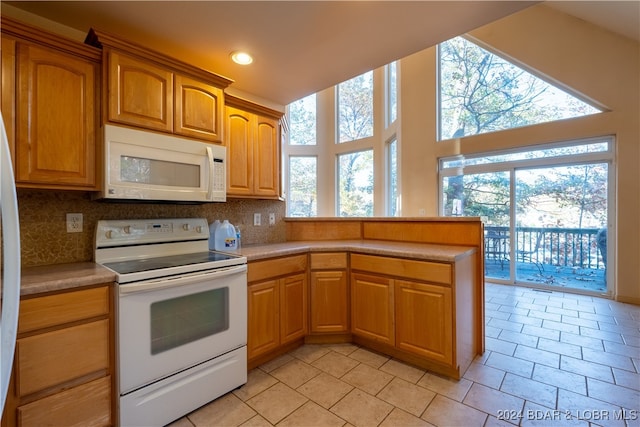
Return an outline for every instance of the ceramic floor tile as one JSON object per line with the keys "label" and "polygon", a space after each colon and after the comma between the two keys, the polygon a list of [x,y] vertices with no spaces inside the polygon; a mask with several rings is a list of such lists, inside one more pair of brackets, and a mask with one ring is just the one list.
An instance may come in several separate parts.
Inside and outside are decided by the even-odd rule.
{"label": "ceramic floor tile", "polygon": [[640,411],[640,391],[635,390],[590,378],[587,378],[587,382],[588,396],[603,401],[613,404],[619,405],[627,409]]}
{"label": "ceramic floor tile", "polygon": [[451,399],[461,402],[466,395],[472,384],[470,380],[463,378],[459,380],[456,380],[427,372],[417,383],[420,386],[443,395]]}
{"label": "ceramic floor tile", "polygon": [[561,342],[572,344],[580,346],[584,348],[589,348],[597,350],[604,351],[603,341],[601,339],[584,336],[566,332],[561,332],[560,341]]}
{"label": "ceramic floor tile", "polygon": [[301,360],[294,359],[286,364],[270,372],[270,375],[292,388],[295,389],[309,380],[321,373],[321,370],[301,361]]}
{"label": "ceramic floor tile", "polygon": [[584,336],[601,339],[601,340],[614,342],[622,344],[624,343],[622,336],[620,333],[605,331],[596,328],[596,329],[585,327],[580,327],[580,334]]}
{"label": "ceramic floor tile", "polygon": [[237,426],[241,424],[255,416],[256,412],[232,393],[229,393],[193,412],[187,416],[189,420],[196,427],[205,427],[214,425],[229,426]]}
{"label": "ceramic floor tile", "polygon": [[625,356],[632,357],[638,357],[640,350],[638,347],[629,346],[617,343],[605,341],[604,344],[605,350],[606,352]]}
{"label": "ceramic floor tile", "polygon": [[289,353],[290,355],[307,363],[311,363],[316,360],[328,353],[331,350],[325,346],[319,345],[312,345],[306,344]]}
{"label": "ceramic floor tile", "polygon": [[562,323],[566,323],[579,326],[591,328],[596,329],[598,328],[598,322],[594,320],[591,320],[580,317],[562,316]]}
{"label": "ceramic floor tile", "polygon": [[627,370],[613,368],[614,379],[616,384],[639,391],[640,391],[640,374],[633,373]]}
{"label": "ceramic floor tile", "polygon": [[241,387],[233,391],[233,394],[242,400],[245,401],[270,387],[278,381],[275,378],[259,369],[253,369],[248,374],[247,383]]}
{"label": "ceramic floor tile", "polygon": [[544,338],[540,338],[538,344],[538,348],[542,350],[558,353],[562,355],[569,356],[575,358],[580,358],[582,354],[581,347],[577,345],[566,343],[561,342]]}
{"label": "ceramic floor tile", "polygon": [[378,427],[429,427],[433,425],[398,408],[394,408],[392,411],[384,420]]}
{"label": "ceramic floor tile", "polygon": [[381,391],[393,378],[393,376],[389,374],[373,368],[365,364],[360,364],[340,378],[341,380],[370,394],[375,395]]}
{"label": "ceramic floor tile", "polygon": [[496,417],[504,410],[522,412],[524,405],[524,399],[478,384],[473,384],[462,403]]}
{"label": "ceramic floor tile", "polygon": [[340,427],[344,425],[346,421],[315,403],[310,401],[309,401],[289,415],[285,419],[278,423],[278,427],[298,427],[302,426],[309,427]]}
{"label": "ceramic floor tile", "polygon": [[425,373],[425,371],[419,368],[413,366],[394,359],[392,359],[379,368],[380,370],[403,379],[411,383],[417,383],[422,377]]}
{"label": "ceramic floor tile", "polygon": [[291,355],[285,354],[270,361],[264,364],[259,366],[260,369],[267,373],[268,373],[281,366],[295,359]]}
{"label": "ceramic floor tile", "polygon": [[505,371],[482,364],[473,362],[464,374],[464,378],[474,382],[498,389],[500,386],[506,373]]}
{"label": "ceramic floor tile", "polygon": [[524,399],[550,408],[555,409],[557,397],[557,388],[537,381],[522,377],[509,373],[507,373],[499,390]]}
{"label": "ceramic floor tile", "polygon": [[[514,354],[517,344],[510,342],[505,341],[499,338],[506,330],[502,330],[498,338],[498,339],[487,337],[485,337],[485,344],[486,350],[503,354],[510,356]],[[532,338],[537,341],[537,338],[533,337]]]}
{"label": "ceramic floor tile", "polygon": [[514,354],[514,357],[526,360],[532,362],[556,368],[559,368],[560,356],[556,353],[551,352],[530,347],[522,345],[518,345]]}
{"label": "ceramic floor tile", "polygon": [[378,368],[387,362],[391,357],[387,356],[362,348],[360,348],[350,354],[349,353],[349,357],[372,367]]}
{"label": "ceramic floor tile", "polygon": [[333,376],[323,372],[309,381],[299,387],[296,391],[297,391],[327,409],[334,405],[336,403],[354,388],[354,387]]}
{"label": "ceramic floor tile", "polygon": [[437,395],[423,414],[421,418],[434,425],[439,426],[464,426],[466,427],[483,426],[487,417],[486,413],[450,399],[443,396]]}
{"label": "ceramic floor tile", "polygon": [[607,426],[625,427],[625,420],[615,419],[614,414],[619,413],[621,409],[619,406],[610,404],[597,399],[592,398],[566,390],[558,389],[558,399],[557,408],[563,416],[570,416],[579,419],[585,420],[585,417],[595,413],[600,414],[611,414],[606,420],[599,420],[595,425]]}
{"label": "ceramic floor tile", "polygon": [[338,344],[331,344],[327,345],[328,348],[340,354],[347,356],[354,352],[355,351],[359,348],[357,345],[350,343],[340,343]]}
{"label": "ceramic floor tile", "polygon": [[583,360],[597,363],[608,366],[622,369],[633,372],[635,369],[631,358],[626,356],[622,356],[588,348],[582,348],[582,358]]}
{"label": "ceramic floor tile", "polygon": [[538,342],[538,337],[536,337],[531,335],[523,334],[519,332],[515,332],[503,330],[498,338],[501,340],[513,343],[524,345],[531,347],[536,347]]}
{"label": "ceramic floor tile", "polygon": [[534,364],[531,362],[513,357],[493,352],[485,364],[492,367],[493,367],[525,377],[530,377],[533,370]]}
{"label": "ceramic floor tile", "polygon": [[564,371],[557,369],[537,364],[534,369],[532,379],[546,384],[573,391],[574,392],[585,395],[587,394],[586,385],[586,377],[582,375]]}
{"label": "ceramic floor tile", "polygon": [[435,397],[436,393],[396,377],[382,390],[375,396],[417,417],[421,415],[432,400]]}
{"label": "ceramic floor tile", "polygon": [[589,421],[580,419],[571,416],[570,412],[559,411],[530,402],[526,401],[520,424],[521,426],[534,427],[589,427]]}
{"label": "ceramic floor tile", "polygon": [[532,335],[541,338],[546,338],[544,339],[559,341],[560,335],[560,331],[555,330],[551,330],[531,325],[524,325],[522,332],[523,334]]}
{"label": "ceramic floor tile", "polygon": [[393,406],[356,388],[330,409],[336,415],[357,427],[376,426],[382,422],[393,409]]}
{"label": "ceramic floor tile", "polygon": [[332,351],[328,353],[312,363],[313,366],[338,378],[342,377],[344,375],[359,364],[359,362],[347,356]]}
{"label": "ceramic floor tile", "polygon": [[167,425],[166,427],[193,427],[193,424],[189,421],[187,417],[183,417]]}
{"label": "ceramic floor tile", "polygon": [[610,367],[596,363],[564,356],[561,356],[560,368],[564,371],[575,373],[588,377],[598,379],[612,383],[613,383],[613,375]]}
{"label": "ceramic floor tile", "polygon": [[259,415],[257,415],[252,418],[239,426],[242,427],[270,427],[274,425],[272,424],[263,417]]}
{"label": "ceramic floor tile", "polygon": [[304,404],[308,399],[282,383],[278,383],[247,401],[246,403],[271,423],[275,424]]}

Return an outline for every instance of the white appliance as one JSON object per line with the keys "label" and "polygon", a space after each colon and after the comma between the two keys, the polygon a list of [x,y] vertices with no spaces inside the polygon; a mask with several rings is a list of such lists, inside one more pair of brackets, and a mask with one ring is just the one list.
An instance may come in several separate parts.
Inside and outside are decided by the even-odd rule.
{"label": "white appliance", "polygon": [[115,287],[119,405],[120,426],[163,426],[247,382],[247,274],[246,257],[208,250],[209,229],[206,219],[181,219],[118,220],[97,222],[95,261],[116,273],[117,283]]}
{"label": "white appliance", "polygon": [[192,202],[226,202],[226,147],[173,136],[111,125],[104,125],[105,165],[104,190],[99,194],[99,198],[112,199],[126,199],[156,201]]}
{"label": "white appliance", "polygon": [[0,193],[2,240],[3,244],[2,287],[0,296],[2,300],[0,320],[0,415],[4,409],[11,373],[16,340],[20,293],[20,247],[19,224],[17,201],[12,165],[4,123],[0,112]]}

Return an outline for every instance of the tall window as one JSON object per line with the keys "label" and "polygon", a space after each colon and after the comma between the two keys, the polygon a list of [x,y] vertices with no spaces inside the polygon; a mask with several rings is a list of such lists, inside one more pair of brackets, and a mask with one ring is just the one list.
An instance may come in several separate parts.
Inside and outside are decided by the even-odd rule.
{"label": "tall window", "polygon": [[289,105],[289,119],[290,125],[289,144],[294,145],[316,145],[316,94],[312,94]]}
{"label": "tall window", "polygon": [[522,69],[462,37],[457,37],[439,45],[440,67],[440,123],[439,134],[441,140],[513,128],[528,125],[593,114],[601,111],[553,86]]}
{"label": "tall window", "polygon": [[397,120],[397,115],[397,62],[395,61],[385,66],[386,100],[386,126],[388,127]]}
{"label": "tall window", "polygon": [[288,205],[288,215],[294,217],[317,217],[317,157],[313,156],[289,156],[289,169],[288,174],[289,178]]}
{"label": "tall window", "polygon": [[362,217],[373,216],[373,150],[367,150],[358,152],[343,154],[338,156],[338,175],[339,179],[338,210],[338,216],[343,217]]}
{"label": "tall window", "polygon": [[373,70],[362,74],[338,85],[338,142],[343,143],[373,136],[373,126],[374,122],[373,113]]}
{"label": "tall window", "polygon": [[387,179],[386,191],[388,203],[387,204],[387,210],[386,214],[390,216],[399,216],[400,210],[400,202],[398,188],[398,173],[397,150],[397,140],[395,137],[390,141],[386,143],[386,168],[385,168]]}

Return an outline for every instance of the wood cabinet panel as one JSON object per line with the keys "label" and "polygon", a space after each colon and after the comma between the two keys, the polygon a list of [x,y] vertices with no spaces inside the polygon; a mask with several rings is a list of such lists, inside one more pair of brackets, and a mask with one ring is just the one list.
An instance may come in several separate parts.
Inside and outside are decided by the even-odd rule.
{"label": "wood cabinet panel", "polygon": [[287,275],[300,272],[305,271],[307,267],[307,254],[298,255],[272,259],[250,262],[248,265],[247,281],[250,283],[270,278]]}
{"label": "wood cabinet panel", "polygon": [[214,142],[223,142],[223,95],[223,89],[180,75],[175,75],[175,102],[174,133]]}
{"label": "wood cabinet panel", "polygon": [[442,363],[449,365],[453,364],[453,329],[452,306],[452,293],[450,288],[446,287],[400,280],[395,280],[396,343],[397,347]]}
{"label": "wood cabinet panel", "polygon": [[16,90],[16,42],[13,38],[2,36],[1,41],[1,66],[0,70],[1,80],[0,91],[1,109],[10,150],[11,158],[15,160],[15,122],[16,118],[15,114]]}
{"label": "wood cabinet panel", "polygon": [[[348,308],[349,294],[347,275],[347,271],[312,271],[311,276],[310,290],[311,298],[310,329],[312,333],[325,333],[348,332],[349,328],[348,319],[349,312]],[[312,266],[317,265],[312,262]]]}
{"label": "wood cabinet panel", "polygon": [[451,285],[452,277],[452,268],[450,264],[387,257],[359,254],[351,254],[351,268],[355,270],[361,270],[376,273],[444,284]]}
{"label": "wood cabinet panel", "polygon": [[226,144],[228,148],[227,171],[227,194],[242,195],[247,196],[253,194],[253,158],[254,154],[253,145],[253,129],[250,115],[246,112],[232,107],[226,106]]}
{"label": "wood cabinet panel", "polygon": [[18,408],[18,425],[22,427],[61,426],[75,426],[79,427],[92,426],[108,426],[113,424],[111,417],[111,377],[107,376],[84,384],[80,385],[51,396],[29,403]]}
{"label": "wood cabinet panel", "polygon": [[393,281],[384,277],[352,273],[350,282],[351,294],[351,324],[353,334],[386,344],[395,345],[394,296]]}
{"label": "wood cabinet panel", "polygon": [[108,50],[108,80],[109,84],[108,97],[108,119],[112,121],[169,132],[173,132],[173,73],[168,70],[134,58],[113,50]]}
{"label": "wood cabinet panel", "polygon": [[109,320],[104,320],[93,322],[19,339],[16,345],[17,391],[21,397],[97,371],[109,369]]}
{"label": "wood cabinet panel", "polygon": [[19,43],[17,47],[17,115],[15,172],[17,184],[33,184],[45,188],[52,185],[66,185],[96,189],[96,82],[97,64],[62,52],[25,43]]}
{"label": "wood cabinet panel", "polygon": [[310,265],[311,269],[343,269],[347,268],[347,252],[332,252],[330,253],[310,253]]}
{"label": "wood cabinet panel", "polygon": [[22,333],[98,316],[109,314],[109,286],[101,287],[45,296],[22,300],[20,306],[18,328],[18,332]]}
{"label": "wood cabinet panel", "polygon": [[254,194],[258,196],[278,196],[280,192],[279,153],[278,122],[279,121],[261,116],[256,116],[256,131],[254,145],[254,157],[253,166],[254,170],[253,174],[254,178]]}
{"label": "wood cabinet panel", "polygon": [[299,274],[280,279],[280,344],[284,344],[303,337],[307,334],[307,321],[308,317],[307,302],[307,283],[306,274]]}
{"label": "wood cabinet panel", "polygon": [[280,338],[279,334],[280,328],[280,307],[279,303],[280,297],[278,280],[270,280],[265,282],[248,285],[248,360],[279,347]]}

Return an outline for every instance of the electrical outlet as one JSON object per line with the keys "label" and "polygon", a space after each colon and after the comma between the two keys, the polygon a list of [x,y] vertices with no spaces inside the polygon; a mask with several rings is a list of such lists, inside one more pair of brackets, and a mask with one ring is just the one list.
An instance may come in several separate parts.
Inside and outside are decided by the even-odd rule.
{"label": "electrical outlet", "polygon": [[270,213],[269,216],[269,225],[271,226],[275,225],[275,213]]}
{"label": "electrical outlet", "polygon": [[259,213],[254,213],[254,226],[261,226],[261,214]]}
{"label": "electrical outlet", "polygon": [[83,231],[83,213],[66,213],[66,224],[68,233],[75,233]]}

